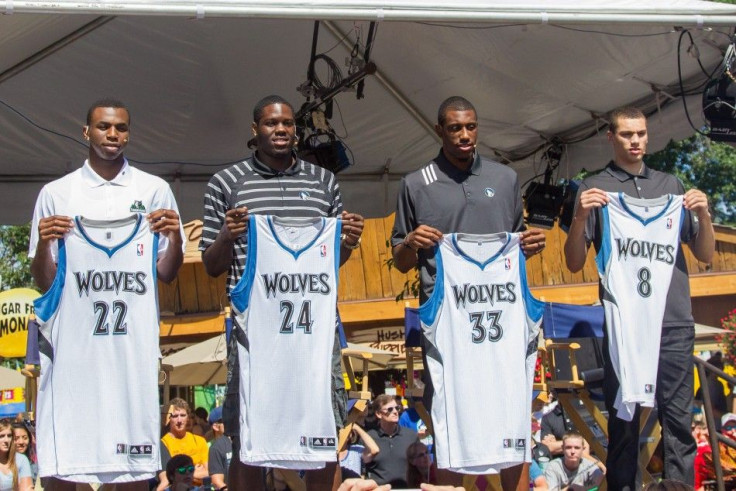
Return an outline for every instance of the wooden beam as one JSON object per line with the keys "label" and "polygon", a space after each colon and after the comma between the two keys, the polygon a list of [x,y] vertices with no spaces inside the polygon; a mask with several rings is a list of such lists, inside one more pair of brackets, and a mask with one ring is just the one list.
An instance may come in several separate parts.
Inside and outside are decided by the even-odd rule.
{"label": "wooden beam", "polygon": [[174,316],[166,316],[161,318],[160,323],[160,337],[167,337],[210,334],[215,335],[224,332],[224,323],[225,315],[223,311],[219,313],[197,314]]}
{"label": "wooden beam", "polygon": [[409,299],[405,301],[396,302],[395,298],[379,300],[342,302],[338,304],[340,315],[343,324],[347,324],[361,322],[376,322],[395,321],[399,322],[403,325],[405,307],[418,307],[418,299]]}
{"label": "wooden beam", "polygon": [[691,297],[697,297],[736,294],[736,272],[728,273],[708,273],[693,275],[690,276]]}

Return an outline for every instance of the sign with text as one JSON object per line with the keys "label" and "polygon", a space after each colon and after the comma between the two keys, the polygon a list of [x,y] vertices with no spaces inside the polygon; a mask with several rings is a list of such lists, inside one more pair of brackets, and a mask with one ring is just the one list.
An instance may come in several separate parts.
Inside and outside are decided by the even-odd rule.
{"label": "sign with text", "polygon": [[41,295],[37,291],[27,288],[19,288],[0,292],[0,357],[23,357],[26,353],[27,333],[29,318],[34,311],[33,301]]}

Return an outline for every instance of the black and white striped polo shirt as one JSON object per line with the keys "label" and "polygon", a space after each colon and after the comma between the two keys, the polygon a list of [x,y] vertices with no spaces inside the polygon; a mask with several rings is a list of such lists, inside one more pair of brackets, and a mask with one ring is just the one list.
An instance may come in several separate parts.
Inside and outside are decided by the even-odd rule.
{"label": "black and white striped polo shirt", "polygon": [[[202,252],[213,243],[224,224],[227,210],[244,206],[248,208],[249,213],[299,218],[340,216],[343,207],[338,184],[333,173],[325,169],[299,159],[288,170],[281,172],[275,170],[258,160],[254,153],[251,157],[217,173],[210,179],[204,198],[204,223],[199,248]],[[228,273],[227,292],[237,284],[244,269],[247,250],[247,234],[243,234],[234,244],[233,260]]]}

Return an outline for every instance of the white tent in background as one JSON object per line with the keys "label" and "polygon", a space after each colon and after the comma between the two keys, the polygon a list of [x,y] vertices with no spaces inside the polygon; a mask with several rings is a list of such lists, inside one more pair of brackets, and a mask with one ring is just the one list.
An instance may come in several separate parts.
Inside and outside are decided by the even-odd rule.
{"label": "white tent in background", "polygon": [[25,387],[26,383],[26,378],[18,371],[10,369],[0,366],[0,390],[10,389],[15,388],[21,387]]}
{"label": "white tent in background", "polygon": [[189,386],[223,384],[226,382],[227,368],[227,353],[225,337],[224,333],[207,340],[190,346],[163,358],[162,363],[166,377],[162,382],[168,385],[181,386]]}
{"label": "white tent in background", "polygon": [[[693,134],[683,109],[680,81],[695,125],[702,124],[700,94],[708,73],[719,65],[736,19],[736,6],[695,0],[593,0],[582,2],[547,0],[465,0],[307,0],[152,0],[74,1],[0,0],[0,25],[0,223],[20,223],[29,220],[35,196],[44,183],[80,166],[85,154],[80,128],[90,101],[112,94],[126,102],[132,111],[132,135],[127,156],[141,162],[138,166],[170,180],[185,220],[201,217],[202,197],[208,178],[224,164],[247,156],[252,106],[263,96],[277,92],[299,107],[305,99],[294,89],[306,79],[315,20],[321,20],[316,52],[330,56],[342,71],[357,41],[356,53],[364,53],[370,19],[378,22],[370,56],[378,71],[365,80],[365,99],[357,100],[353,91],[338,94],[331,123],[347,146],[355,164],[339,176],[346,208],[374,217],[393,212],[399,178],[435,155],[439,145],[433,130],[438,104],[449,95],[465,95],[477,106],[481,127],[479,151],[509,163],[520,173],[522,182],[545,170],[542,156],[548,145],[556,144],[564,151],[556,177],[570,177],[580,169],[602,168],[610,156],[601,116],[616,106],[635,103],[650,113],[651,151],[660,148],[669,140]],[[327,85],[326,62],[317,61],[316,74]]]}

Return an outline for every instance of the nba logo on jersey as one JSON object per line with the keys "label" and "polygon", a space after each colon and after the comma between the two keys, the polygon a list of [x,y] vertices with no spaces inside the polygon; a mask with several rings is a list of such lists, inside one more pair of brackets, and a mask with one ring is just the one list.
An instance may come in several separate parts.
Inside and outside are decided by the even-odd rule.
{"label": "nba logo on jersey", "polygon": [[327,248],[326,244],[321,244],[320,247],[320,253],[321,257],[326,257],[327,255]]}
{"label": "nba logo on jersey", "polygon": [[672,218],[667,218],[666,223],[666,227],[669,231],[672,227]]}
{"label": "nba logo on jersey", "polygon": [[139,256],[143,256],[144,252],[144,246],[142,243],[138,243],[136,246],[137,255]]}
{"label": "nba logo on jersey", "polygon": [[511,260],[510,258],[506,258],[505,261],[505,270],[510,270],[511,268]]}
{"label": "nba logo on jersey", "polygon": [[513,440],[511,439],[504,439],[503,442],[503,447],[506,448],[511,448],[513,445],[512,446]]}
{"label": "nba logo on jersey", "polygon": [[645,387],[645,393],[650,394],[654,393],[654,385],[652,384],[646,384]]}
{"label": "nba logo on jersey", "polygon": [[117,447],[116,453],[119,454],[126,454],[127,452],[127,445],[125,444],[118,444]]}

